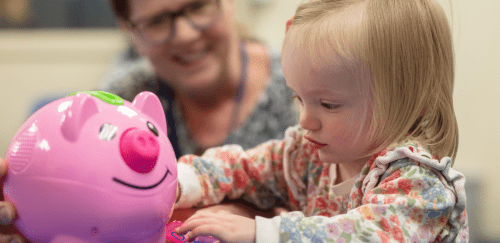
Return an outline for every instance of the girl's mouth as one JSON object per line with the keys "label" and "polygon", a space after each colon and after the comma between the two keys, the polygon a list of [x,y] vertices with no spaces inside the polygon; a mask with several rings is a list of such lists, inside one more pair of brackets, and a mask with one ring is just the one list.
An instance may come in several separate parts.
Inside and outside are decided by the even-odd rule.
{"label": "girl's mouth", "polygon": [[328,144],[324,144],[314,140],[312,138],[305,136],[303,137],[306,138],[313,146],[314,147],[317,149],[319,149],[327,145]]}

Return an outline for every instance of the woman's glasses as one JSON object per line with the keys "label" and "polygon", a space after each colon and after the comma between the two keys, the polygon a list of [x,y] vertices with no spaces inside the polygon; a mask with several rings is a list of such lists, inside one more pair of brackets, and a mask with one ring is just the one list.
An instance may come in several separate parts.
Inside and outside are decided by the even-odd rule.
{"label": "woman's glasses", "polygon": [[156,16],[146,19],[140,20],[134,23],[129,21],[129,26],[133,28],[135,33],[145,42],[155,45],[169,42],[176,35],[175,22],[178,17],[184,16],[190,25],[195,29],[202,30],[211,26],[217,18],[220,10],[219,0],[198,0],[189,3],[177,12],[164,12]]}

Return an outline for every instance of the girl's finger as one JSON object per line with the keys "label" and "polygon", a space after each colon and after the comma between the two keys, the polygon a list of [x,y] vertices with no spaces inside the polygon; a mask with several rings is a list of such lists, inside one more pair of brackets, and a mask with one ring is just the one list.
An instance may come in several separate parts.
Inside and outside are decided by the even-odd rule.
{"label": "girl's finger", "polygon": [[223,227],[219,225],[200,225],[187,233],[186,236],[187,240],[193,240],[197,237],[202,236],[210,236],[214,238],[221,239],[224,237],[224,232],[228,231]]}
{"label": "girl's finger", "polygon": [[214,213],[209,211],[204,210],[202,211],[203,210],[199,210],[197,211],[186,220],[186,221],[190,219],[199,218],[213,217],[214,215]]}
{"label": "girl's finger", "polygon": [[193,229],[202,225],[217,225],[221,223],[221,221],[217,219],[211,218],[194,218],[196,219],[192,219],[188,220],[181,226],[176,229],[176,233],[179,234],[190,231],[194,230]]}
{"label": "girl's finger", "polygon": [[185,221],[184,224],[185,226],[185,224],[194,220],[205,219],[215,219],[225,221],[227,220],[227,215],[231,213],[215,213],[207,211],[204,212],[196,213],[194,214]]}

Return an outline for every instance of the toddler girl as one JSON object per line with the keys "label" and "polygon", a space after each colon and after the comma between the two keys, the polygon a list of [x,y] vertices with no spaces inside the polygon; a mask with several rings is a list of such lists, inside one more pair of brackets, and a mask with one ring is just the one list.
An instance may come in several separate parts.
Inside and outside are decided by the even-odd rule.
{"label": "toddler girl", "polygon": [[300,126],[288,128],[282,141],[273,140],[245,152],[236,144],[208,150],[202,157],[184,156],[179,161],[179,197],[176,207],[196,207],[220,203],[224,197],[235,198],[242,197],[263,209],[269,208],[279,199],[289,202],[291,212],[269,219],[258,217],[251,219],[225,213],[196,213],[177,229],[179,233],[191,231],[186,235],[191,239],[199,235],[211,234],[227,242],[468,242],[468,230],[465,206],[464,176],[451,168],[458,147],[458,130],[452,102],[453,78],[453,55],[450,31],[446,17],[440,6],[432,0],[318,0],[300,6],[287,32],[282,51],[282,67],[289,87],[300,105]]}

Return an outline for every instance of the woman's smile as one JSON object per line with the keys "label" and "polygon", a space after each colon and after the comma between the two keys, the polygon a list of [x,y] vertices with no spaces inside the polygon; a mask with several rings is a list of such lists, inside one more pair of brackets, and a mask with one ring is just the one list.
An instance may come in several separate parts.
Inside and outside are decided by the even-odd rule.
{"label": "woman's smile", "polygon": [[178,53],[173,55],[173,60],[181,65],[185,66],[192,65],[196,64],[204,60],[205,56],[206,58],[210,52],[211,48],[207,47],[206,47],[194,52]]}

